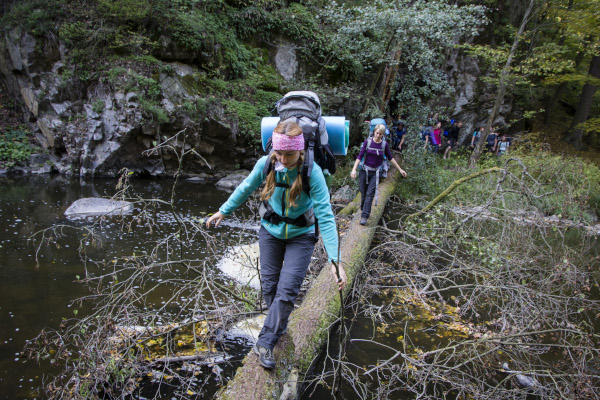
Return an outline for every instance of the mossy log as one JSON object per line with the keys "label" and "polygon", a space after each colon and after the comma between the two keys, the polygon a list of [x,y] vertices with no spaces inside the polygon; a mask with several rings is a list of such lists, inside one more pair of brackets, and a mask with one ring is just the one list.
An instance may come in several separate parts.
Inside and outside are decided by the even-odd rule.
{"label": "mossy log", "polygon": [[355,198],[347,205],[341,210],[337,214],[345,216],[354,214],[359,208],[360,206],[361,197],[360,192],[358,192]]}
{"label": "mossy log", "polygon": [[[301,305],[291,315],[287,333],[282,336],[274,349],[277,365],[274,370],[266,370],[259,365],[257,357],[252,351],[247,355],[235,376],[218,395],[218,399],[242,400],[246,399],[261,400],[266,399],[295,398],[298,390],[296,383],[301,380],[312,368],[329,336],[329,330],[335,323],[338,318],[341,306],[336,284],[332,278],[329,264],[320,273],[307,293]],[[347,296],[357,274],[364,265],[365,258],[372,241],[375,229],[384,211],[386,203],[395,190],[400,174],[394,169],[379,185],[379,197],[378,205],[373,207],[367,225],[363,226],[359,225],[360,213],[357,213],[341,241],[341,257],[348,279],[348,285],[344,291]]]}

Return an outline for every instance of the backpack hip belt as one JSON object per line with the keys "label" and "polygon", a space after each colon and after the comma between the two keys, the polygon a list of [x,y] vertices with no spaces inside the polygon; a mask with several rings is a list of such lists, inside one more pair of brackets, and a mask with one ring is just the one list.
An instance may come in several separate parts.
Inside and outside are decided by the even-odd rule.
{"label": "backpack hip belt", "polygon": [[282,222],[300,227],[305,227],[314,225],[316,221],[314,210],[312,207],[299,217],[295,218],[283,217],[276,213],[270,204],[267,200],[263,200],[260,204],[259,209],[259,214],[261,218],[266,220],[274,224],[278,224]]}

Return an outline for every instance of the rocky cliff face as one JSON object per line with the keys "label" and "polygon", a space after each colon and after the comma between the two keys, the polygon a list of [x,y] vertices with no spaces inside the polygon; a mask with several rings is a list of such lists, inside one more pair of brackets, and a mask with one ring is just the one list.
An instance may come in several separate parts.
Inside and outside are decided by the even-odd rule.
{"label": "rocky cliff face", "polygon": [[[464,122],[459,141],[465,145],[470,144],[471,136],[478,127],[485,125],[495,102],[496,88],[492,87],[481,80],[481,76],[487,72],[481,70],[477,59],[466,55],[458,50],[452,49],[446,59],[446,75],[451,86],[455,88],[454,94],[450,96],[445,96],[440,99],[440,104],[450,111],[451,117]],[[511,97],[507,96],[498,114],[493,123],[494,127],[505,133],[520,133],[523,129],[522,112],[514,108]],[[510,121],[520,121],[509,129],[504,128],[510,125]]]}
{"label": "rocky cliff face", "polygon": [[[257,146],[259,131],[254,141],[240,137],[238,117],[226,112],[221,102],[202,99],[195,93],[199,71],[192,63],[203,63],[199,58],[184,51],[167,39],[158,41],[162,47],[155,52],[165,65],[153,78],[158,82],[160,93],[156,102],[168,121],[160,120],[145,112],[140,93],[126,90],[124,85],[110,84],[100,79],[83,80],[75,77],[66,49],[59,41],[41,40],[15,29],[0,39],[0,79],[23,108],[30,131],[35,133],[36,140],[43,151],[32,159],[28,165],[18,165],[12,170],[34,172],[48,172],[52,170],[68,176],[116,176],[122,168],[149,176],[171,176],[178,170],[180,154],[187,152],[182,168],[184,174],[217,179],[233,169],[251,167],[263,151]],[[303,77],[305,73],[297,58],[293,43],[277,38],[269,50],[269,58],[272,65],[286,82]],[[354,98],[339,97],[333,92],[327,95],[327,115],[348,115],[358,118],[362,107],[361,95]],[[204,109],[192,116],[184,110],[186,105],[198,104],[201,99]]]}
{"label": "rocky cliff face", "polygon": [[[100,79],[81,79],[76,77],[65,47],[57,40],[39,39],[15,29],[0,38],[0,79],[23,107],[28,126],[43,151],[20,169],[35,172],[55,171],[68,176],[116,176],[123,167],[140,174],[154,176],[172,176],[179,168],[179,157],[187,151],[182,167],[184,174],[220,178],[227,172],[239,168],[250,168],[261,153],[260,147],[240,135],[238,117],[226,112],[221,102],[200,99],[196,91],[198,70],[193,63],[201,63],[201,55],[192,56],[167,40],[160,40],[157,55],[167,67],[152,75],[159,87],[155,103],[165,115],[163,119],[150,115],[143,105],[144,100],[138,91]],[[465,121],[461,139],[466,141],[475,128],[486,121],[494,96],[479,79],[482,72],[475,60],[452,50],[447,59],[447,77],[456,90],[455,95],[440,99],[441,105],[452,111],[453,117]],[[334,89],[322,97],[326,115],[344,115],[351,121],[356,139],[360,136],[361,114],[367,93],[354,96],[338,96]],[[308,74],[296,56],[294,45],[282,39],[275,39],[269,50],[269,59],[276,71],[288,82]],[[507,102],[496,122],[501,125],[509,118],[519,117]],[[197,104],[203,100],[202,112],[193,114],[184,111],[186,104]]]}
{"label": "rocky cliff face", "polygon": [[[208,104],[201,118],[194,120],[186,113],[177,111],[187,101],[195,101],[195,96],[188,93],[183,82],[195,73],[192,67],[175,61],[170,63],[172,74],[161,73],[157,80],[160,86],[160,105],[168,116],[168,122],[158,121],[143,114],[138,93],[116,90],[101,81],[89,80],[85,82],[72,76],[72,67],[66,63],[65,48],[60,43],[47,40],[40,42],[30,35],[14,30],[0,40],[0,78],[11,93],[23,106],[28,124],[43,152],[29,167],[35,171],[46,172],[51,168],[64,175],[95,176],[114,176],[124,167],[139,173],[155,176],[170,175],[177,170],[181,153],[193,149],[196,153],[190,153],[184,167],[187,174],[202,174],[251,165],[258,153],[247,151],[242,140],[236,137],[236,122],[225,116],[221,106]],[[162,50],[173,56],[177,49]],[[162,147],[155,151],[148,151],[162,142]]]}

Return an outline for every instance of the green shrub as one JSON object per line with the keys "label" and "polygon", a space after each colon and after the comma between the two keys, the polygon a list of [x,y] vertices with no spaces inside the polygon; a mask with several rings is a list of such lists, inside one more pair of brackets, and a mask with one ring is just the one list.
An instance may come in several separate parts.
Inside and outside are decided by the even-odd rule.
{"label": "green shrub", "polygon": [[169,28],[170,34],[178,44],[193,52],[205,52],[211,56],[211,65],[207,66],[208,70],[217,71],[224,68],[234,78],[242,78],[252,69],[252,53],[244,44],[240,42],[231,28],[229,19],[226,13],[210,13],[200,10],[195,10],[187,13],[179,13]]}
{"label": "green shrub", "polygon": [[240,132],[245,139],[249,141],[249,146],[257,146],[260,142],[260,134],[261,116],[256,106],[247,101],[225,100],[224,104],[229,115],[237,120]]}
{"label": "green shrub", "polygon": [[27,160],[35,150],[35,148],[29,144],[28,134],[25,130],[19,129],[21,130],[9,130],[1,134],[0,135],[0,161],[4,162],[9,165],[12,165],[17,162]]}
{"label": "green shrub", "polygon": [[165,110],[157,104],[151,101],[145,99],[141,99],[140,106],[145,117],[148,117],[155,121],[159,123],[165,123],[169,122],[169,118]]}
{"label": "green shrub", "polygon": [[[589,212],[598,214],[600,210],[600,168],[579,158],[560,156],[542,152],[531,154],[527,153],[511,152],[511,156],[518,156],[518,161],[511,161],[508,165],[509,173],[502,183],[502,198],[498,197],[491,209],[512,210],[534,208],[547,214],[575,220],[591,221]],[[463,150],[452,154],[448,160],[443,160],[440,156],[424,150],[419,142],[415,148],[403,152],[404,166],[409,175],[399,186],[397,193],[403,200],[410,201],[421,198],[428,202],[432,200],[446,189],[456,180],[478,171],[485,170],[495,166],[505,168],[508,157],[483,156],[474,171],[468,167],[469,151]],[[459,185],[444,201],[448,203],[464,206],[473,206],[486,204],[497,189],[498,173],[483,175]]]}
{"label": "green shrub", "polygon": [[68,22],[62,25],[59,30],[59,36],[67,45],[71,46],[76,45],[81,41],[87,39],[91,33],[91,32],[83,22],[79,21],[73,22]]}
{"label": "green shrub", "polygon": [[101,99],[96,99],[92,105],[92,110],[98,114],[100,114],[104,111],[105,105],[104,101]]}
{"label": "green shrub", "polygon": [[28,31],[35,36],[42,37],[49,32],[52,32],[55,28],[55,24],[57,20],[61,20],[65,15],[66,0],[29,0],[27,1],[13,2],[16,3],[10,12],[0,19],[0,25],[7,28],[12,27],[21,27]]}
{"label": "green shrub", "polygon": [[121,22],[143,23],[146,22],[152,8],[152,3],[145,0],[98,0],[98,10],[102,16]]}
{"label": "green shrub", "polygon": [[108,82],[114,85],[118,84],[122,80],[123,76],[127,74],[127,70],[125,68],[121,67],[115,67],[110,69],[110,70],[106,72],[106,76],[108,80]]}

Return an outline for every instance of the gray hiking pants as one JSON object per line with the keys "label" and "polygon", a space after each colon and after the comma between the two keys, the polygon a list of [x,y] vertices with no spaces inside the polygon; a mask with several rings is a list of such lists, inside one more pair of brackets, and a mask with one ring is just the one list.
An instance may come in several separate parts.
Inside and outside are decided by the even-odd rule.
{"label": "gray hiking pants", "polygon": [[359,175],[359,190],[361,194],[361,208],[362,212],[360,216],[368,219],[370,215],[373,202],[376,195],[377,188],[378,182],[378,177],[375,171],[370,171],[360,170]]}
{"label": "gray hiking pants", "polygon": [[289,317],[292,311],[302,283],[309,265],[316,241],[315,235],[310,233],[289,239],[279,239],[270,234],[265,228],[261,227],[259,233],[260,260],[261,266],[261,282],[264,299],[269,310],[263,327],[259,335],[258,344],[267,348],[273,349],[279,338],[286,330]]}

